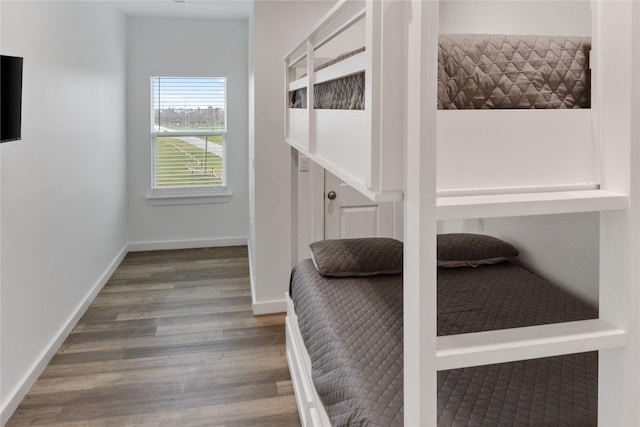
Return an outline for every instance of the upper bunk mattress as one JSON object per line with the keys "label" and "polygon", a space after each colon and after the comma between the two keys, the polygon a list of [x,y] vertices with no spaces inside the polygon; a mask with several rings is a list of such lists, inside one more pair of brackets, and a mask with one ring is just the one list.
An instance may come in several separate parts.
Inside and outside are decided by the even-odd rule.
{"label": "upper bunk mattress", "polygon": [[[402,275],[332,278],[319,275],[311,260],[304,260],[292,272],[290,290],[302,335],[312,361],[312,378],[333,426],[357,425],[398,426],[403,425],[403,350]],[[460,425],[533,425],[597,425],[597,353],[593,352],[438,372],[438,424],[443,426]],[[473,268],[438,269],[438,336],[596,318],[597,311],[534,274],[510,262]]]}
{"label": "upper bunk mattress", "polygon": [[[438,65],[438,109],[521,109],[590,108],[590,85],[589,54],[591,46],[590,37],[500,35],[482,34],[441,34],[439,38]],[[365,72],[355,74],[314,85],[314,109],[364,109],[365,87]],[[289,108],[307,108],[306,87],[289,92]],[[317,68],[319,70],[363,51],[363,48],[338,57],[332,61]]]}
{"label": "upper bunk mattress", "polygon": [[438,109],[540,108],[590,108],[590,79],[589,66],[590,38],[557,36],[534,36],[479,34],[441,34],[439,38],[438,68]]}

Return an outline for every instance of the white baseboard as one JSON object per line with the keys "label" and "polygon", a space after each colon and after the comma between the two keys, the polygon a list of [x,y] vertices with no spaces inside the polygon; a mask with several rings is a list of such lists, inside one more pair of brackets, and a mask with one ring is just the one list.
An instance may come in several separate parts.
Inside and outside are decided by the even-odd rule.
{"label": "white baseboard", "polygon": [[[254,260],[252,256],[254,247],[252,239],[248,237],[247,241],[248,251],[249,275],[252,300],[252,304],[255,305],[256,301],[255,300],[256,291],[255,286],[254,264]],[[254,314],[256,314],[255,309],[254,310]]]}
{"label": "white baseboard", "polygon": [[281,313],[286,311],[286,302],[283,298],[282,300],[276,300],[261,302],[253,302],[252,305],[253,314],[256,315],[268,314],[277,313]]}
{"label": "white baseboard", "polygon": [[119,252],[91,289],[77,307],[67,321],[53,338],[47,347],[20,382],[20,385],[10,393],[8,397],[0,409],[0,425],[4,426],[17,408],[35,382],[44,370],[57,351],[64,342],[82,316],[110,278],[128,252],[128,248],[126,244]]}
{"label": "white baseboard", "polygon": [[253,247],[253,242],[249,238],[247,242],[248,247],[249,267],[252,302],[252,310],[254,315],[268,314],[285,312],[287,307],[285,299],[260,302],[256,301],[255,277],[253,265],[254,260],[252,259]]}
{"label": "white baseboard", "polygon": [[229,238],[201,239],[189,240],[158,241],[146,242],[130,242],[128,248],[130,252],[142,251],[161,250],[184,249],[232,246],[240,246],[247,245],[247,237],[231,237]]}

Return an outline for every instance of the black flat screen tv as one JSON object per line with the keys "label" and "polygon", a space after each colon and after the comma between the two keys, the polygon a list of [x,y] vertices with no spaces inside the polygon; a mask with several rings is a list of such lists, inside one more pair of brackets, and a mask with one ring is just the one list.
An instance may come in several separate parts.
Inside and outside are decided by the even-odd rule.
{"label": "black flat screen tv", "polygon": [[21,118],[22,96],[22,82],[23,58],[17,57],[0,55],[0,142],[16,141],[21,139]]}

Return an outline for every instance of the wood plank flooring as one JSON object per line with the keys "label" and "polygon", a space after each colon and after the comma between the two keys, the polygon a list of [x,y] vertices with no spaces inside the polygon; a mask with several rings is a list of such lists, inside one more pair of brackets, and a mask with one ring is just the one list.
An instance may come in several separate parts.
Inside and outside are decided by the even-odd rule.
{"label": "wood plank flooring", "polygon": [[127,256],[71,333],[9,421],[7,427],[30,425],[65,426],[300,426],[285,355],[284,314],[253,316],[252,311],[246,246],[168,251],[134,252]]}

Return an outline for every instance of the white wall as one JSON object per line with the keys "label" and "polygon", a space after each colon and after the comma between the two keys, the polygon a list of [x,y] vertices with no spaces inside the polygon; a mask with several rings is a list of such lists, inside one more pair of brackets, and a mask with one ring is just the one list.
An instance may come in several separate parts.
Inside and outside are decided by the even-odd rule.
{"label": "white wall", "polygon": [[253,119],[250,125],[252,162],[255,168],[250,172],[252,194],[250,244],[253,300],[255,313],[284,311],[284,295],[288,287],[290,268],[291,206],[290,147],[284,141],[284,57],[311,29],[332,6],[334,1],[256,1],[254,5],[252,20],[252,55],[250,76],[253,87],[252,100]]}
{"label": "white wall", "polygon": [[90,302],[124,255],[126,243],[125,40],[125,19],[111,5],[103,2],[18,2],[2,1],[1,6],[1,54],[24,56],[23,114],[22,141],[0,144],[1,189],[0,194],[0,269],[0,377],[1,419],[5,422]]}
{"label": "white wall", "polygon": [[590,1],[580,0],[558,1],[543,1],[537,0],[511,1],[445,0],[440,2],[440,33],[488,33],[587,36],[591,35],[591,16]]}
{"label": "white wall", "polygon": [[325,214],[324,195],[325,191],[324,178],[325,173],[324,169],[309,159],[309,171],[298,171],[298,218],[297,227],[298,240],[297,261],[311,257],[311,252],[309,246],[312,242],[324,239],[325,233],[324,226]]}
{"label": "white wall", "polygon": [[[248,184],[248,20],[235,20],[155,18],[129,17],[127,21],[127,46],[128,190],[129,240],[133,249],[149,249],[238,244],[246,244],[249,220]],[[233,196],[224,203],[151,206],[146,199],[151,189],[150,107],[149,78],[156,75],[181,76],[227,76],[228,103],[227,120],[227,145],[228,187]]]}

